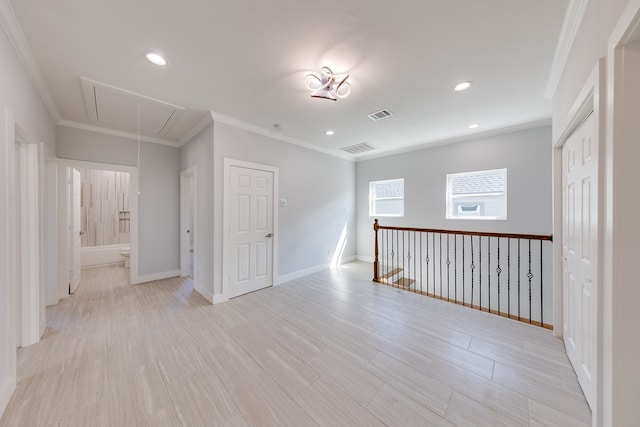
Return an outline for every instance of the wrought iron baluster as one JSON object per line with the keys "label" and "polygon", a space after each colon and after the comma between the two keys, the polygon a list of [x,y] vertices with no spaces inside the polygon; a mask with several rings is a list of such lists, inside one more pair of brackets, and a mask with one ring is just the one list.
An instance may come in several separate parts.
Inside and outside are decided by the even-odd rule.
{"label": "wrought iron baluster", "polygon": [[510,302],[511,298],[510,294],[511,274],[511,261],[510,263],[511,255],[510,244],[511,240],[509,237],[507,240],[508,245],[507,249],[508,253],[507,260],[507,278],[508,300],[508,309],[507,313],[509,318],[511,318],[510,309]]}
{"label": "wrought iron baluster", "polygon": [[490,247],[491,237],[487,237],[487,246],[488,244],[487,253],[487,261],[488,263],[487,268],[488,290],[488,310],[490,314],[491,312],[491,251]]}
{"label": "wrought iron baluster", "polygon": [[479,250],[478,248],[479,256],[479,263],[478,261],[479,267],[479,309],[482,310],[482,236],[479,236]]}
{"label": "wrought iron baluster", "polygon": [[403,287],[404,287],[405,264],[405,232],[403,229],[402,234],[402,271],[400,281],[401,279],[402,283]]}
{"label": "wrought iron baluster", "polygon": [[450,235],[448,233],[447,236],[447,240],[446,244],[447,256],[446,260],[447,270],[447,300],[450,300],[450,244],[449,240]]}
{"label": "wrought iron baluster", "polygon": [[518,320],[521,320],[521,239],[518,239],[518,249],[517,262],[518,278],[518,282],[517,286],[518,290]]}
{"label": "wrought iron baluster", "polygon": [[532,305],[532,295],[531,286],[533,275],[531,269],[531,241],[529,238],[528,243],[528,252],[529,250],[528,257],[529,261],[528,268],[529,266],[527,275],[529,282],[529,323],[533,322],[532,321],[532,315],[531,311]]}
{"label": "wrought iron baluster", "polygon": [[500,277],[502,270],[500,264],[500,238],[497,238],[497,266],[496,270],[497,276],[497,284],[498,306],[498,314],[500,314],[500,302],[501,290],[500,285],[501,287]]}
{"label": "wrought iron baluster", "polygon": [[462,235],[462,300],[464,306],[465,304],[465,237],[466,236]]}
{"label": "wrought iron baluster", "polygon": [[543,243],[541,239],[540,241],[540,315],[541,313],[540,322],[542,327],[544,327],[543,316],[543,251]]}
{"label": "wrought iron baluster", "polygon": [[426,255],[425,259],[426,265],[425,271],[426,269],[426,282],[427,294],[429,294],[429,261],[430,263],[429,254],[429,234],[427,231],[426,236],[426,246],[425,244],[426,250]]}
{"label": "wrought iron baluster", "polygon": [[456,302],[458,301],[457,294],[457,235],[454,234],[454,297]]}
{"label": "wrought iron baluster", "polygon": [[433,270],[433,292],[434,298],[436,295],[436,286],[437,288],[436,279],[436,249],[435,243],[436,237],[435,233],[433,233],[432,238],[432,249],[433,264],[432,262]]}
{"label": "wrought iron baluster", "polygon": [[441,300],[443,296],[442,287],[443,282],[442,277],[442,233],[439,233],[439,263],[440,291],[440,298]]}
{"label": "wrought iron baluster", "polygon": [[420,291],[422,294],[423,287],[422,289],[423,277],[423,272],[422,255],[423,251],[422,240],[423,233],[421,232],[420,232],[419,236],[420,254],[420,258],[419,256],[420,262]]}
{"label": "wrought iron baluster", "polygon": [[470,236],[471,246],[470,244],[471,250],[471,262],[470,266],[471,272],[471,306],[473,309],[474,295],[474,272],[475,268],[474,259],[474,253],[473,236]]}
{"label": "wrought iron baluster", "polygon": [[416,281],[417,283],[417,276],[416,278],[417,268],[416,270],[417,264],[416,266],[417,257],[415,256],[417,252],[416,251],[416,234],[417,233],[413,232],[413,240],[414,248],[413,252],[414,256],[414,283],[413,281],[414,287],[414,291],[417,290]]}

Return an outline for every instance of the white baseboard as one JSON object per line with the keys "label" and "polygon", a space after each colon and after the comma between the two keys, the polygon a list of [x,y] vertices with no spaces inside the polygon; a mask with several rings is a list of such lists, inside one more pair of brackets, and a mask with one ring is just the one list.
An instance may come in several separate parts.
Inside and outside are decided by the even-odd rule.
{"label": "white baseboard", "polygon": [[138,277],[134,284],[138,284],[152,281],[161,280],[169,278],[178,277],[180,276],[180,270],[173,270],[171,271],[163,272],[146,275],[142,275]]}
{"label": "white baseboard", "polygon": [[295,272],[280,276],[274,281],[274,285],[279,285],[301,277],[309,275],[329,268],[331,264],[323,264],[320,265],[301,270]]}
{"label": "white baseboard", "polygon": [[357,261],[360,261],[373,263],[375,259],[374,257],[359,255],[357,255],[356,258]]}
{"label": "white baseboard", "polygon": [[[290,281],[305,276],[330,268],[331,264],[327,263],[327,264],[318,265],[316,266],[301,270],[278,277],[275,281],[276,286]],[[356,260],[356,256],[351,256],[342,259],[340,264],[343,264],[354,261]]]}
{"label": "white baseboard", "polygon": [[209,302],[209,303],[214,304],[214,295],[200,284],[201,283],[195,282],[194,283],[194,287],[193,289]]}
{"label": "white baseboard", "polygon": [[16,377],[10,377],[5,380],[0,389],[0,417],[2,416],[12,396],[12,395],[16,388]]}
{"label": "white baseboard", "polygon": [[217,295],[213,295],[213,299],[212,302],[213,304],[217,304],[225,302],[229,300],[230,299],[221,294],[215,294]]}

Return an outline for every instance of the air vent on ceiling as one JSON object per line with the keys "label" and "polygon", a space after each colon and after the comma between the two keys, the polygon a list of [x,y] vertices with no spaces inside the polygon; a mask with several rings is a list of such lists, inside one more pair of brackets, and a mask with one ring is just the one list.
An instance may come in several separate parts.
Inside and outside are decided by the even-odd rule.
{"label": "air vent on ceiling", "polygon": [[381,109],[383,110],[376,111],[368,115],[369,118],[374,121],[378,121],[385,118],[392,116],[393,114],[390,110],[386,109]]}
{"label": "air vent on ceiling", "polygon": [[373,146],[368,143],[364,142],[365,143],[362,143],[346,147],[343,147],[341,150],[345,151],[351,154],[358,154],[370,151],[375,149],[377,148]]}

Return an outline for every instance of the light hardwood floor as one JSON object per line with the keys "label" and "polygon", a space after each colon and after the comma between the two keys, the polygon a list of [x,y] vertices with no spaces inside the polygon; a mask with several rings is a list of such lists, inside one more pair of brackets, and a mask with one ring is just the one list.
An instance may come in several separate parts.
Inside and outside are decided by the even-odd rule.
{"label": "light hardwood floor", "polygon": [[372,283],[369,264],[352,263],[212,306],[192,290],[191,279],[173,279],[128,286],[127,271],[115,266],[83,270],[83,281],[76,294],[47,309],[47,329],[40,343],[18,351],[18,385],[0,426],[115,426],[306,425],[475,426],[590,426],[590,412],[561,343],[547,330]]}

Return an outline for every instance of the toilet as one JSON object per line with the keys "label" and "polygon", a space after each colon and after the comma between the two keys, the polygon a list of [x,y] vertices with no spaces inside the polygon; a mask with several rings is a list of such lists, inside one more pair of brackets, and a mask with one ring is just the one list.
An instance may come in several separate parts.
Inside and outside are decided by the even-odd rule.
{"label": "toilet", "polygon": [[129,268],[130,266],[130,250],[123,250],[118,253],[123,257],[124,257],[125,262],[124,266],[125,268]]}

